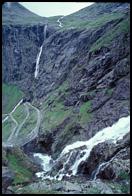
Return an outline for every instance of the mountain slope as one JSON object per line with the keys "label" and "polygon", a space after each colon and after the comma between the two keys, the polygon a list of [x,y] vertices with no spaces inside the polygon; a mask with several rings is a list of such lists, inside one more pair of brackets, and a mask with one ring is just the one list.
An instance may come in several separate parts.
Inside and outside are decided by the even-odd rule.
{"label": "mountain slope", "polygon": [[22,91],[16,86],[4,84],[2,84],[2,97],[3,95],[2,100],[3,100],[2,105],[2,113],[6,114],[7,113],[11,112],[17,103],[21,100],[24,95]]}
{"label": "mountain slope", "polygon": [[75,16],[76,20],[82,19],[85,20],[89,20],[89,19],[93,20],[97,19],[98,15],[100,17],[101,15],[108,14],[116,12],[120,12],[119,13],[128,11],[129,9],[129,4],[127,3],[115,3],[117,4],[113,3],[105,3],[107,4],[101,3],[96,3],[92,4],[92,5],[82,9],[74,13],[64,17],[68,19],[73,18],[73,20]]}
{"label": "mountain slope", "polygon": [[7,2],[9,3],[4,3],[2,9],[2,24],[5,25],[11,24],[14,25],[26,25],[33,24],[44,23],[46,22],[46,18],[44,17],[38,16],[38,15],[33,13],[25,8],[25,7],[20,4],[16,2]]}
{"label": "mountain slope", "polygon": [[104,3],[96,3],[88,7],[82,9],[77,12],[70,15],[66,16],[63,18],[63,22],[64,28],[89,28],[89,29],[93,28],[97,28],[98,26],[102,26],[108,22],[110,22],[118,19],[123,18],[124,15],[129,13],[129,6],[126,2],[126,4],[119,3],[113,4],[115,3],[111,3],[104,5]]}

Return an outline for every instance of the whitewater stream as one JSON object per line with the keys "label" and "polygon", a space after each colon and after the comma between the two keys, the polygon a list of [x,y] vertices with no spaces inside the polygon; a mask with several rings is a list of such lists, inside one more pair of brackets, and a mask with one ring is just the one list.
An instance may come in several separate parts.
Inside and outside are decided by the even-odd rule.
{"label": "whitewater stream", "polygon": [[40,154],[42,153],[34,153],[34,157],[38,157],[41,161],[42,163],[42,167],[44,171],[42,172],[46,172],[51,170],[52,166],[52,160],[51,156],[45,155]]}
{"label": "whitewater stream", "polygon": [[62,23],[63,22],[59,21],[65,17],[64,16],[60,17],[57,21],[58,24],[59,22],[59,27],[61,27],[62,29],[63,25],[62,27]]}
{"label": "whitewater stream", "polygon": [[36,59],[36,67],[34,75],[35,78],[39,77],[38,76],[39,70],[39,66],[40,58],[41,56],[44,43],[44,42],[46,38],[47,25],[45,25],[44,28],[44,33],[43,31],[44,35],[44,39],[42,44],[39,50],[39,52]]}
{"label": "whitewater stream", "polygon": [[[37,172],[36,175],[37,177],[41,177],[43,179],[53,179],[62,180],[63,176],[69,176],[76,175],[78,170],[78,167],[82,161],[84,161],[88,158],[93,147],[100,143],[107,141],[111,141],[111,142],[115,143],[119,140],[123,138],[130,130],[130,116],[126,116],[128,117],[123,117],[121,118],[115,123],[110,127],[107,127],[103,129],[94,135],[93,137],[86,141],[78,141],[70,145],[67,145],[63,150],[57,160],[54,160],[50,157],[52,156],[45,155],[40,154],[42,153],[34,154],[34,156],[37,156],[41,159],[41,163],[44,171],[40,172]],[[63,164],[63,167],[55,176],[51,176],[45,173],[48,171],[52,170],[52,167],[54,170],[54,163],[60,160],[64,160],[63,159],[66,155],[66,160]],[[73,166],[67,167],[69,164],[73,153],[75,153],[75,151],[80,153],[76,156],[72,165]],[[108,163],[109,162],[106,162],[99,166],[95,175],[94,179],[96,179],[96,177],[99,172],[100,168],[104,165]]]}

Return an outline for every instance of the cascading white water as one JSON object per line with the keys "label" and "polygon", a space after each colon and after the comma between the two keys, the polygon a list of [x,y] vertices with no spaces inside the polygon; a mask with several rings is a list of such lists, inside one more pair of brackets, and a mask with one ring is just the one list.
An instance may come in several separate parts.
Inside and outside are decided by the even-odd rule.
{"label": "cascading white water", "polygon": [[[98,167],[96,171],[97,172],[94,172],[93,180],[96,180],[97,179],[97,175],[98,175],[101,169],[105,169],[114,159],[117,155],[119,152],[120,154],[120,150],[117,154],[114,155],[116,156],[114,156],[108,161],[101,163]],[[123,150],[124,150],[124,149],[123,148]]]}
{"label": "cascading white water", "polygon": [[45,155],[40,154],[42,153],[34,153],[34,157],[39,157],[42,161],[42,166],[44,171],[46,172],[50,170],[52,166],[52,160],[51,156]]}
{"label": "cascading white water", "polygon": [[45,25],[44,28],[44,33],[43,31],[44,35],[44,39],[39,51],[39,52],[36,59],[36,67],[34,75],[35,78],[37,78],[39,71],[39,64],[42,51],[43,47],[44,41],[46,38],[47,25]]}
{"label": "cascading white water", "polygon": [[45,25],[44,30],[44,39],[45,41],[46,37],[47,25]]}
{"label": "cascading white water", "polygon": [[[69,158],[67,159],[66,163],[63,164],[63,168],[59,171],[57,175],[53,177],[51,176],[46,176],[43,171],[36,174],[38,177],[42,177],[44,179],[56,179],[60,180],[64,177],[62,176],[67,176],[76,175],[77,171],[78,171],[78,167],[82,161],[84,161],[88,158],[93,147],[100,143],[107,141],[111,141],[111,142],[115,143],[119,140],[123,138],[130,130],[130,116],[126,117],[124,117],[119,119],[118,122],[117,122],[110,127],[105,128],[100,131],[87,141],[78,141],[70,145],[68,145],[64,148],[59,157],[56,161],[61,159],[68,154]],[[72,166],[68,169],[67,173],[64,174],[65,167],[67,163],[68,163],[73,152],[78,151],[78,149],[81,147],[86,147],[81,150],[81,154],[83,154],[83,156],[77,156]],[[68,175],[68,171],[71,171],[70,175],[69,173]],[[57,177],[58,175],[58,179]],[[52,170],[52,167],[51,168]]]}
{"label": "cascading white water", "polygon": [[63,27],[61,21],[60,23],[60,19],[64,18],[64,16],[60,17],[57,21],[59,23],[59,27]]}
{"label": "cascading white water", "polygon": [[37,78],[39,71],[39,64],[40,58],[42,51],[43,44],[40,48],[40,50],[37,56],[36,63],[35,77],[36,78]]}

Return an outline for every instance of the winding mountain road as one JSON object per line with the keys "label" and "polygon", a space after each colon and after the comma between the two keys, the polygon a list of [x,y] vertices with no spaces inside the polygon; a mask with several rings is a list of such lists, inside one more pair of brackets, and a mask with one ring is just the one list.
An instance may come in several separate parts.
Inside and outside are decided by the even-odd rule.
{"label": "winding mountain road", "polygon": [[2,124],[3,123],[10,117],[8,116],[6,117],[2,120]]}
{"label": "winding mountain road", "polygon": [[15,126],[12,131],[7,141],[7,142],[11,142],[14,135],[17,127],[18,127],[18,123],[14,118],[11,112],[9,115],[14,123],[15,125]]}
{"label": "winding mountain road", "polygon": [[17,137],[20,130],[21,129],[28,118],[29,116],[29,109],[25,103],[24,102],[25,109],[27,114],[24,120],[23,121],[18,127],[15,133],[14,134],[15,137]]}
{"label": "winding mountain road", "polygon": [[24,145],[32,140],[36,137],[38,136],[39,127],[40,127],[41,118],[41,114],[39,110],[39,109],[32,105],[28,102],[27,101],[27,105],[31,107],[36,110],[37,114],[37,122],[35,127],[27,136],[27,137],[22,140],[21,140],[17,143],[21,146],[22,145]]}
{"label": "winding mountain road", "polygon": [[[24,145],[35,138],[36,137],[37,137],[40,125],[41,119],[41,114],[39,110],[35,106],[31,105],[32,104],[28,102],[24,103],[26,113],[27,113],[26,117],[24,119],[21,124],[18,124],[18,123],[15,119],[12,114],[13,114],[13,113],[16,109],[22,102],[22,101],[18,103],[12,111],[13,112],[9,113],[7,117],[2,121],[2,123],[6,121],[9,118],[6,118],[10,116],[15,125],[10,135],[7,140],[7,142],[3,142],[2,145],[5,146],[12,146],[17,145],[22,146]],[[28,119],[30,115],[29,108],[30,107],[32,107],[36,112],[36,116],[37,120],[35,128],[28,134],[26,138],[19,138],[18,135],[19,137],[19,132],[20,132],[23,126]]]}

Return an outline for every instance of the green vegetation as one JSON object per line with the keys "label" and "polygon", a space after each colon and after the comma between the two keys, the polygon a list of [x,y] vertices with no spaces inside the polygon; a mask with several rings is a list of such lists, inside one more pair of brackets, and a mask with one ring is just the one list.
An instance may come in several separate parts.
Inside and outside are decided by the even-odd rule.
{"label": "green vegetation", "polygon": [[106,90],[106,93],[109,95],[107,96],[111,96],[113,92],[113,89],[110,88]]}
{"label": "green vegetation", "polygon": [[64,26],[63,28],[65,29],[73,27],[73,28],[77,28],[81,29],[85,28],[92,29],[100,27],[113,20],[119,19],[119,18],[123,17],[123,14],[121,13],[107,13],[109,14],[105,14],[99,15],[101,16],[93,19],[90,19],[92,18],[85,20],[87,19],[81,20],[83,19],[78,18],[78,20],[72,16],[71,17],[67,17],[67,20],[66,17],[63,21]]}
{"label": "green vegetation", "polygon": [[94,187],[92,188],[90,188],[87,194],[101,194],[101,190],[97,189],[99,188]]}
{"label": "green vegetation", "polygon": [[119,182],[113,182],[115,183],[111,182],[108,182],[108,184],[112,189],[114,193],[121,193],[130,194],[130,182],[131,181],[127,180],[127,184],[125,181]]}
{"label": "green vegetation", "polygon": [[89,110],[91,107],[91,101],[86,101],[88,102],[83,103],[81,107],[80,108],[79,119],[80,117],[80,123],[82,126],[90,121],[91,117],[91,112],[90,114]]}
{"label": "green vegetation", "polygon": [[126,193],[127,194],[128,193],[129,195],[130,191],[130,184],[129,183],[127,184],[122,183],[124,184],[120,185],[120,188],[122,193]]}
{"label": "green vegetation", "polygon": [[69,82],[65,81],[62,83],[63,84],[58,87],[60,88],[57,88],[57,92],[61,93],[62,92],[66,91],[68,88],[68,83]]}
{"label": "green vegetation", "polygon": [[94,51],[101,48],[103,46],[108,46],[116,37],[121,35],[121,33],[128,33],[129,31],[130,25],[129,18],[125,19],[122,21],[117,25],[108,31],[100,38],[93,44],[90,50],[90,51]]}
{"label": "green vegetation", "polygon": [[53,107],[49,109],[44,112],[44,127],[47,129],[53,129],[51,128],[55,127],[63,122],[65,118],[66,119],[69,116],[71,112],[69,108],[63,107],[65,106],[61,103],[57,102],[55,103],[54,103]]}
{"label": "green vegetation", "polygon": [[18,107],[17,108],[13,114],[12,114],[14,118],[15,118],[18,123],[18,124],[22,123],[25,118],[27,114],[25,108],[25,106],[23,104]]}
{"label": "green vegetation", "polygon": [[2,84],[2,113],[7,113],[11,112],[17,103],[21,100],[24,95],[24,94],[18,87],[14,85]]}
{"label": "green vegetation", "polygon": [[15,127],[13,126],[15,126],[13,121],[12,121],[10,117],[3,123],[2,124],[2,141],[7,141],[7,140],[11,133],[13,128]]}
{"label": "green vegetation", "polygon": [[128,179],[126,180],[130,179],[130,177],[128,173],[124,171],[121,171],[118,176],[121,180],[123,180]]}
{"label": "green vegetation", "polygon": [[55,102],[59,102],[59,98],[60,98],[62,94],[65,94],[67,89],[68,89],[68,82],[66,81],[64,81],[58,88],[48,94],[48,96],[44,102],[42,106],[43,109],[45,110],[48,106],[49,104],[53,104]]}
{"label": "green vegetation", "polygon": [[63,101],[62,99],[61,101],[61,96],[65,96],[67,94],[66,90],[68,89],[68,84],[66,80],[65,82],[52,92],[50,93],[44,102],[42,108],[44,109],[42,110],[43,116],[42,125],[45,131],[47,130],[48,131],[53,128],[54,128],[60,124],[70,115],[71,111],[71,109],[67,107],[64,106]]}
{"label": "green vegetation", "polygon": [[67,96],[69,92],[68,91],[68,84],[66,80],[61,86],[54,91],[50,93],[49,94],[49,95],[43,104],[42,109],[43,107],[42,114],[43,117],[42,122],[42,130],[47,131],[49,131],[54,128],[61,124],[66,118],[70,117],[73,120],[63,129],[65,129],[63,134],[62,137],[68,133],[72,136],[73,134],[70,130],[73,126],[76,123],[80,123],[81,126],[85,126],[85,124],[89,122],[91,118],[91,113],[87,111],[91,108],[91,103],[90,101],[83,103],[83,104],[80,109],[80,112],[78,113],[74,112],[74,107],[65,107],[63,102],[66,95]]}
{"label": "green vegetation", "polygon": [[8,158],[9,163],[9,167],[14,171],[16,175],[15,176],[13,184],[21,183],[30,181],[32,177],[33,174],[32,173],[30,169],[25,167],[22,163],[21,159],[23,158],[21,157],[20,157],[17,155],[13,154],[9,154],[7,158]]}
{"label": "green vegetation", "polygon": [[23,188],[22,190],[18,190],[17,192],[17,189],[15,193],[18,194],[63,194],[59,191],[51,190],[45,190],[44,188],[42,189],[41,190],[39,186],[39,189],[34,189],[27,186],[28,187]]}
{"label": "green vegetation", "polygon": [[45,24],[45,20],[42,18],[37,17],[39,18],[36,17],[26,17],[25,15],[24,19],[25,17],[25,20],[21,17],[17,15],[18,16],[11,16],[11,18],[5,16],[3,21],[2,22],[3,25],[11,25],[9,24],[16,25],[36,25],[40,23],[41,24]]}
{"label": "green vegetation", "polygon": [[60,14],[59,16],[55,16],[49,17],[47,18],[48,22],[48,24],[56,27],[59,27],[58,24],[57,20],[62,16]]}
{"label": "green vegetation", "polygon": [[24,25],[32,25],[40,23],[43,23],[44,24],[47,19],[44,17],[39,16],[36,14],[28,10],[20,4],[16,2],[13,2],[11,6],[11,10],[5,5],[3,5],[2,10],[2,24],[5,25],[10,25],[8,24],[17,25],[17,24]]}
{"label": "green vegetation", "polygon": [[55,143],[55,147],[57,150],[55,154],[54,152],[54,158],[57,158],[61,152],[62,151],[62,147],[61,146],[63,140],[63,145],[67,144],[70,139],[73,138],[74,134],[75,136],[75,128],[74,128],[76,125],[75,118],[71,120],[69,120],[71,121],[67,123],[67,124],[63,129],[59,135],[59,137],[57,139],[57,143]]}
{"label": "green vegetation", "polygon": [[8,115],[9,114],[2,114],[2,120],[4,120]]}

